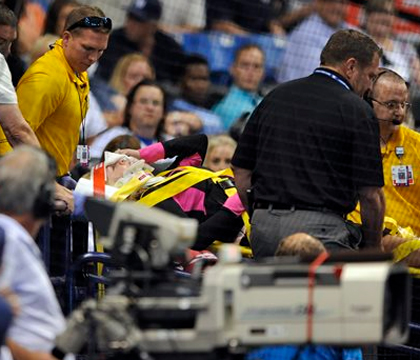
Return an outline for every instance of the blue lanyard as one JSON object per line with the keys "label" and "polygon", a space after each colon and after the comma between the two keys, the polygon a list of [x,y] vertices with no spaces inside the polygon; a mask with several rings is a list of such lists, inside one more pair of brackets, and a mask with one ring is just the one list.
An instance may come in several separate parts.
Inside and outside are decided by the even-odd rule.
{"label": "blue lanyard", "polygon": [[323,74],[330,77],[331,78],[338,82],[346,88],[346,89],[351,90],[351,89],[348,84],[341,79],[339,77],[332,73],[328,71],[320,69],[316,69],[314,72],[314,73],[318,73]]}

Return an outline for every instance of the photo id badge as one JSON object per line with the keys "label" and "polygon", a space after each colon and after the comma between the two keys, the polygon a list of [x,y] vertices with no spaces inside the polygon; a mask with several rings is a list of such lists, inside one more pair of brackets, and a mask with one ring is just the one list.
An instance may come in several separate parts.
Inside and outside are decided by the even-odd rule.
{"label": "photo id badge", "polygon": [[77,148],[77,158],[79,162],[83,167],[87,167],[89,164],[90,159],[90,155],[89,146],[87,145],[78,145]]}
{"label": "photo id badge", "polygon": [[392,181],[394,186],[409,186],[414,184],[414,180],[412,166],[410,165],[400,165],[398,166],[393,166],[391,167],[392,173]]}

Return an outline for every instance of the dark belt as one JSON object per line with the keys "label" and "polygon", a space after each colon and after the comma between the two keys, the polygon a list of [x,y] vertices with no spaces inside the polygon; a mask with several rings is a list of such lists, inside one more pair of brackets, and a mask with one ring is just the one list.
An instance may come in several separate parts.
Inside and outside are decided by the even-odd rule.
{"label": "dark belt", "polygon": [[278,203],[271,203],[262,201],[258,201],[253,204],[253,209],[258,209],[281,210],[285,210],[294,211],[298,210],[309,211],[314,211],[321,212],[334,213],[342,217],[346,217],[346,215],[338,211],[333,210],[325,207],[321,207],[306,205],[294,205]]}

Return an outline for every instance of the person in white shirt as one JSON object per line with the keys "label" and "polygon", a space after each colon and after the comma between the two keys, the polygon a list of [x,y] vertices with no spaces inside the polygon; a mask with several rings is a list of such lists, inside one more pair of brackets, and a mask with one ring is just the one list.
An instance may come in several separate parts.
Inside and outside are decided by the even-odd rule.
{"label": "person in white shirt", "polygon": [[34,237],[54,209],[55,177],[55,163],[43,150],[23,144],[0,159],[0,231],[4,232],[5,242],[4,246],[2,272],[0,278],[0,288],[7,286],[19,297],[20,310],[9,330],[6,342],[7,348],[3,346],[0,357],[2,360],[17,359],[25,360],[36,359],[55,359],[50,353],[54,346],[55,337],[65,329],[65,320],[41,258],[41,254],[35,242]]}
{"label": "person in white shirt", "polygon": [[17,29],[16,31],[17,21],[15,15],[6,5],[0,3],[0,36],[2,40],[0,47],[0,124],[5,134],[7,141],[13,146],[23,143],[38,146],[40,145],[34,133],[28,124],[24,119],[17,104],[17,97],[12,82],[11,74],[5,59],[9,55],[11,46],[17,35]]}

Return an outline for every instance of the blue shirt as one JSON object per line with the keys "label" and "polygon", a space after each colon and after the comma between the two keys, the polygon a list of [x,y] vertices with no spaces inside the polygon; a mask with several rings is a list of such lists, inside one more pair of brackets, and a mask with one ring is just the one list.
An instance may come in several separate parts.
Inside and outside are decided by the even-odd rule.
{"label": "blue shirt", "polygon": [[320,56],[321,52],[331,35],[337,31],[349,27],[343,22],[336,29],[329,25],[317,14],[313,14],[299,25],[290,34],[287,39],[287,44],[282,63],[280,65],[277,80],[280,83],[308,76],[312,73],[314,69],[320,65]]}
{"label": "blue shirt", "polygon": [[219,134],[224,132],[222,121],[219,116],[215,114],[211,111],[205,108],[197,106],[186,101],[182,99],[178,99],[173,102],[171,106],[171,110],[191,112],[198,116],[201,120],[203,124],[203,133],[209,135]]}
{"label": "blue shirt", "polygon": [[329,346],[316,345],[299,347],[300,346],[283,345],[285,346],[269,346],[254,350],[250,352],[246,355],[245,360],[291,360],[295,359],[304,360],[363,360],[361,348],[344,348]]}
{"label": "blue shirt", "polygon": [[230,89],[226,96],[218,103],[212,109],[214,113],[220,116],[222,120],[223,124],[225,130],[228,130],[233,123],[241,116],[245,113],[252,113],[255,108],[261,101],[263,97],[255,93],[249,92],[241,89],[234,85]]}

